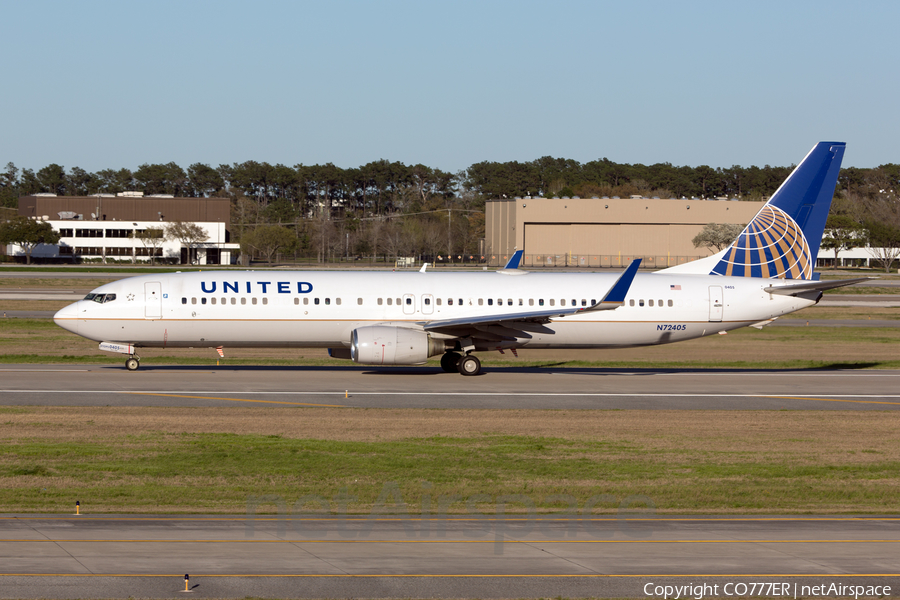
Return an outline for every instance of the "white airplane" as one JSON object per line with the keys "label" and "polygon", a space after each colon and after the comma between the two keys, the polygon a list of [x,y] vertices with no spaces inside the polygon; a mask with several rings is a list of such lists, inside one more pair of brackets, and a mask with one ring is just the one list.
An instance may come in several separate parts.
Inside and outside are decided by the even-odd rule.
{"label": "white airplane", "polygon": [[494,272],[388,272],[218,271],[143,275],[106,284],[55,314],[54,321],[63,328],[100,343],[101,350],[127,354],[126,369],[139,368],[138,347],[211,347],[221,351],[225,347],[329,348],[329,355],[369,365],[413,365],[440,354],[444,371],[477,376],[482,366],[473,352],[524,348],[563,349],[631,347],[683,341],[748,326],[761,327],[776,318],[817,303],[825,290],[865,280],[818,281],[813,270],[846,144],[823,142],[813,148],[728,249],[709,257],[652,273],[638,273],[639,259],[621,273],[537,273],[518,270],[519,251],[504,269]]}

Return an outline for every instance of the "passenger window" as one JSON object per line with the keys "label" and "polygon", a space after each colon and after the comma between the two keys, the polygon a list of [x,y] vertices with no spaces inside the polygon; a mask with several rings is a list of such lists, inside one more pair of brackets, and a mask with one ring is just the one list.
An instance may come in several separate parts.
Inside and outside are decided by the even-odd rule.
{"label": "passenger window", "polygon": [[581,302],[581,306],[587,306],[587,304],[586,299],[582,299]]}
{"label": "passenger window", "polygon": [[635,306],[635,302],[634,299],[630,299],[629,302],[629,306],[633,307]]}
{"label": "passenger window", "polygon": [[453,304],[453,299],[451,298],[449,298],[447,302],[448,306],[452,306]]}
{"label": "passenger window", "polygon": [[225,298],[221,298],[221,303],[222,305],[226,305],[227,303],[227,299]]}
{"label": "passenger window", "polygon": [[508,306],[512,306],[513,304],[513,299],[508,299],[507,304]]}
{"label": "passenger window", "polygon": [[[340,298],[336,298],[335,302],[337,306],[338,305],[341,305],[341,300]],[[361,304],[361,300],[360,298],[360,302]]]}
{"label": "passenger window", "polygon": [[252,305],[256,305],[257,303],[257,298],[255,297],[254,296],[251,300]]}
{"label": "passenger window", "polygon": [[246,305],[246,297],[242,297],[240,300],[241,305]]}
{"label": "passenger window", "polygon": [[653,307],[654,305],[654,301],[653,299],[649,299],[648,301],[648,305],[649,307]]}
{"label": "passenger window", "polygon": [[549,302],[550,306],[555,306],[555,299],[550,299]]}
{"label": "passenger window", "polygon": [[488,305],[491,306],[493,305],[493,299],[490,299],[490,297],[487,301]]}
{"label": "passenger window", "polygon": [[544,306],[544,301],[543,299],[539,299],[538,302],[539,306]]}
{"label": "passenger window", "polygon": [[297,297],[294,298],[294,303],[295,305],[299,305],[299,298]]}
{"label": "passenger window", "polygon": [[401,305],[401,300],[402,299],[398,298],[396,300],[396,305]]}
{"label": "passenger window", "polygon": [[592,306],[598,303],[597,302],[595,299],[591,299],[591,304]]}
{"label": "passenger window", "polygon": [[436,298],[436,304],[437,306],[441,306],[442,303],[442,299],[440,298]]}
{"label": "passenger window", "polygon": [[[464,299],[460,298],[458,304],[461,306],[465,305],[464,304],[463,300]],[[471,300],[470,303],[471,305]]]}
{"label": "passenger window", "polygon": [[231,299],[231,304],[234,305],[236,304],[236,299],[237,298],[233,297]]}
{"label": "passenger window", "polygon": [[483,299],[479,298],[478,300],[478,304],[479,306],[483,305]]}
{"label": "passenger window", "polygon": [[381,306],[383,304],[383,300],[382,298],[378,298],[377,301],[377,305]]}
{"label": "passenger window", "polygon": [[639,307],[643,307],[644,305],[644,301],[643,299],[639,299],[639,303],[638,301]]}
{"label": "passenger window", "polygon": [[502,298],[497,300],[497,304],[498,306],[502,306],[503,304]]}
{"label": "passenger window", "polygon": [[668,306],[671,307],[673,306],[673,301],[674,300],[670,299],[668,301]]}
{"label": "passenger window", "polygon": [[391,298],[387,298],[387,305],[392,305],[393,299]]}
{"label": "passenger window", "polygon": [[317,305],[320,303],[320,299],[319,298],[315,298],[314,300],[314,304]]}
{"label": "passenger window", "polygon": [[431,300],[428,298],[424,298],[424,303],[427,307],[428,306],[431,304]]}
{"label": "passenger window", "polygon": [[201,304],[203,305],[207,304],[207,299],[204,297],[202,297],[201,300]]}
{"label": "passenger window", "polygon": [[216,303],[216,298],[212,297],[210,301],[212,305],[215,305]]}
{"label": "passenger window", "polygon": [[534,299],[529,299],[529,306],[533,306],[534,304]]}
{"label": "passenger window", "polygon": [[560,306],[566,306],[566,301],[565,299],[561,299],[560,302]]}
{"label": "passenger window", "polygon": [[192,305],[196,305],[197,303],[197,301],[196,297],[192,297],[191,299],[191,303]]}
{"label": "passenger window", "polygon": [[303,299],[303,303],[304,305],[308,305],[309,303],[309,299],[308,297],[304,297]]}
{"label": "passenger window", "polygon": [[184,297],[182,299],[182,304],[187,304],[187,299],[188,298]]}
{"label": "passenger window", "polygon": [[664,303],[662,299],[658,300],[658,305],[659,307],[663,307],[664,305]]}
{"label": "passenger window", "polygon": [[326,298],[323,300],[325,300],[324,304],[326,305],[330,305],[331,303],[331,302],[330,298]]}
{"label": "passenger window", "polygon": [[362,305],[363,303],[363,298],[358,298],[358,305]]}
{"label": "passenger window", "polygon": [[412,299],[410,298],[406,298],[406,305],[411,305],[412,303]]}
{"label": "passenger window", "polygon": [[520,298],[518,301],[518,305],[521,306],[523,306],[523,299]]}
{"label": "passenger window", "polygon": [[262,299],[262,303],[263,305],[267,305],[268,301],[268,299],[267,297],[263,297]]}

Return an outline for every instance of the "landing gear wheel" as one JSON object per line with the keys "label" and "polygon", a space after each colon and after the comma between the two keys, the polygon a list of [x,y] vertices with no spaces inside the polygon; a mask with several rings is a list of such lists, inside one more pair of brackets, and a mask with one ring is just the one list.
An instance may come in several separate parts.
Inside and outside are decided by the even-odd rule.
{"label": "landing gear wheel", "polygon": [[126,368],[130,371],[135,371],[139,368],[140,364],[138,359],[134,358],[130,358],[125,361]]}
{"label": "landing gear wheel", "polygon": [[479,359],[473,355],[468,355],[461,358],[458,363],[458,369],[459,373],[465,376],[472,376],[479,375],[481,371],[481,365]]}
{"label": "landing gear wheel", "polygon": [[458,366],[461,356],[461,355],[455,352],[447,352],[441,357],[440,364],[444,372],[450,373],[459,371]]}

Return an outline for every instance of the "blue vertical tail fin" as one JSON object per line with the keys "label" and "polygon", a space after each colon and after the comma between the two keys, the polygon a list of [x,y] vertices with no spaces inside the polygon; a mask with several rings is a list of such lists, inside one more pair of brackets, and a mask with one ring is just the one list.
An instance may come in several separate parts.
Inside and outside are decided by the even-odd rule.
{"label": "blue vertical tail fin", "polygon": [[707,273],[713,275],[811,280],[845,149],[845,142],[820,142],[809,152],[732,244],[723,251],[713,256],[667,270],[675,272]]}

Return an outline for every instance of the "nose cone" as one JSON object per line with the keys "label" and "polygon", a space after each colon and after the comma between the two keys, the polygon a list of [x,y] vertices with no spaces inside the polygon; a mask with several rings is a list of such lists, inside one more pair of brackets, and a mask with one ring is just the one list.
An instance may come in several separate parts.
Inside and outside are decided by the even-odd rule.
{"label": "nose cone", "polygon": [[74,333],[78,334],[77,308],[79,303],[73,303],[63,308],[56,313],[53,318],[55,323],[62,328]]}

